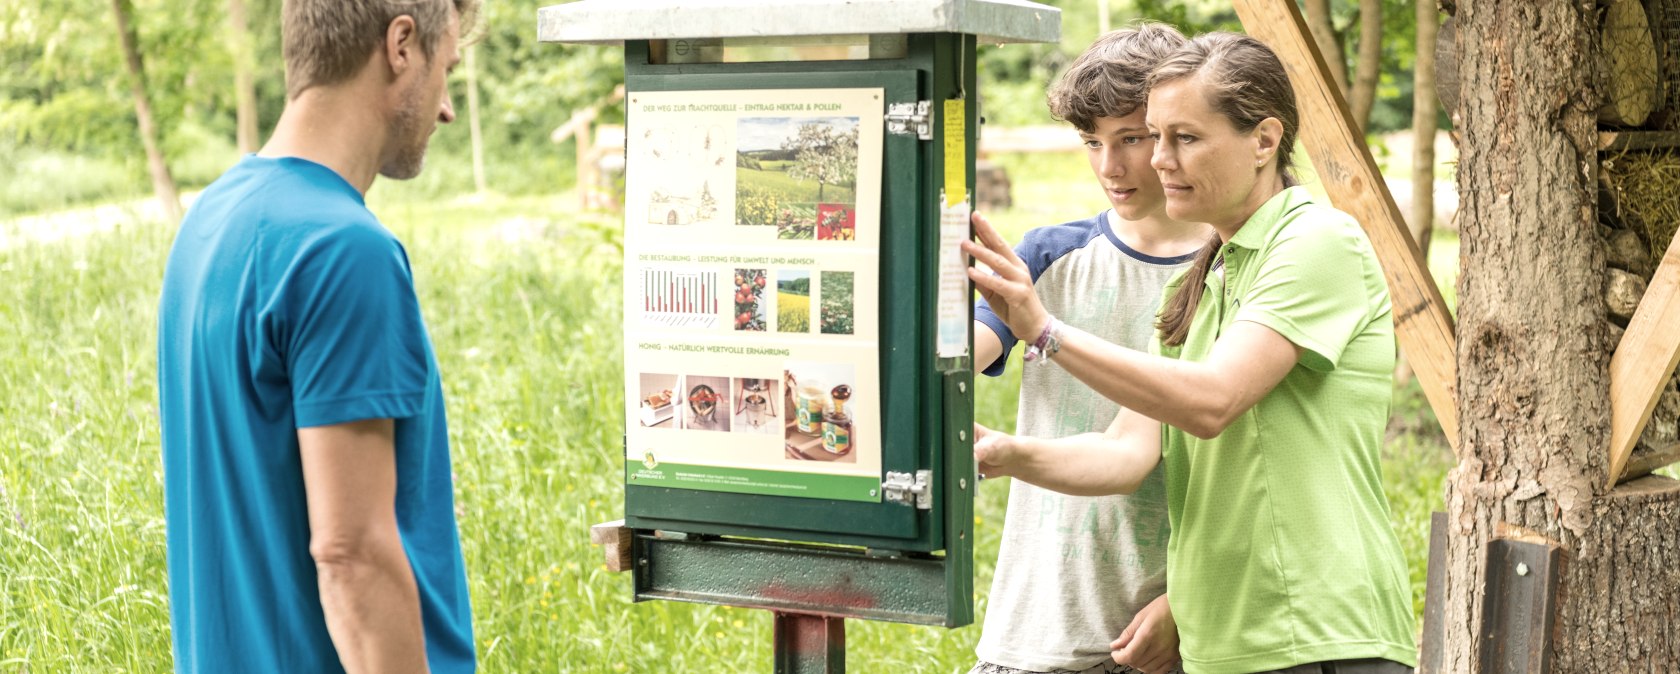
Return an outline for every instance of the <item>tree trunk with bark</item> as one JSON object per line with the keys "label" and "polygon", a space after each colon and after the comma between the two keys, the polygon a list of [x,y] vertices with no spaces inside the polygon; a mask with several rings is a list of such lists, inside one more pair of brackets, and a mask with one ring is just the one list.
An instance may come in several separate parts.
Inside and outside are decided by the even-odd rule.
{"label": "tree trunk with bark", "polygon": [[146,89],[143,63],[138,45],[138,38],[134,23],[132,0],[111,0],[131,82],[131,92],[134,102],[139,130],[146,153],[155,195],[162,206],[164,217],[173,223],[181,219],[182,211],[177,188],[161,150],[158,133]]}
{"label": "tree trunk with bark", "polygon": [[245,0],[228,0],[228,42],[234,68],[236,101],[236,133],[239,152],[245,154],[256,152],[260,143],[259,128],[254,80],[255,65]]}
{"label": "tree trunk with bark", "polygon": [[1437,132],[1438,104],[1435,88],[1435,51],[1433,47],[1437,39],[1439,16],[1435,0],[1415,0],[1416,42],[1419,46],[1414,63],[1413,142],[1412,180],[1413,179],[1411,232],[1420,250],[1423,260],[1427,263],[1434,222],[1434,209],[1435,137]]}
{"label": "tree trunk with bark", "polygon": [[1382,0],[1360,0],[1359,7],[1360,36],[1354,78],[1349,99],[1350,107],[1355,120],[1361,130],[1368,128],[1380,74],[1382,47]]}
{"label": "tree trunk with bark", "polygon": [[465,56],[470,137],[471,141],[472,161],[475,189],[477,193],[484,194],[488,191],[484,159],[484,148],[481,124],[476,58],[477,47],[474,45],[467,48]]}
{"label": "tree trunk with bark", "polygon": [[1486,543],[1500,530],[1525,529],[1556,543],[1564,551],[1555,628],[1549,633],[1551,672],[1680,672],[1680,490],[1672,479],[1647,477],[1607,492],[1609,418],[1608,345],[1601,298],[1605,262],[1596,224],[1597,169],[1595,116],[1601,97],[1594,74],[1598,54],[1595,4],[1552,0],[1478,0],[1457,4],[1462,143],[1459,174],[1462,271],[1457,339],[1461,462],[1447,478],[1448,541],[1445,564],[1442,672],[1478,672],[1491,663],[1480,662],[1483,615],[1499,597],[1486,597]]}
{"label": "tree trunk with bark", "polygon": [[1349,91],[1345,60],[1339,36],[1335,30],[1330,11],[1330,0],[1304,0],[1305,19],[1312,36],[1325,60],[1338,89],[1346,96]]}
{"label": "tree trunk with bark", "polygon": [[[1415,0],[1416,44],[1420,45],[1414,61],[1413,144],[1412,199],[1409,229],[1423,262],[1427,265],[1434,222],[1434,175],[1435,163],[1434,140],[1436,134],[1438,103],[1435,90],[1435,51],[1433,47],[1437,39],[1439,13],[1435,0]],[[1413,371],[1402,351],[1395,370],[1396,383],[1407,384],[1413,375]]]}

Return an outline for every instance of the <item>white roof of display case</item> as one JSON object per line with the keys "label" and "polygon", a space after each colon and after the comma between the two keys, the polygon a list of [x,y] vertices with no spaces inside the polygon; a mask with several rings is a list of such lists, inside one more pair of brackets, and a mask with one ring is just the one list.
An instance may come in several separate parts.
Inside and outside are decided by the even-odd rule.
{"label": "white roof of display case", "polygon": [[619,44],[626,40],[932,33],[974,34],[984,43],[1053,42],[1060,40],[1060,9],[1025,0],[581,0],[542,8],[538,12],[538,38],[545,42]]}

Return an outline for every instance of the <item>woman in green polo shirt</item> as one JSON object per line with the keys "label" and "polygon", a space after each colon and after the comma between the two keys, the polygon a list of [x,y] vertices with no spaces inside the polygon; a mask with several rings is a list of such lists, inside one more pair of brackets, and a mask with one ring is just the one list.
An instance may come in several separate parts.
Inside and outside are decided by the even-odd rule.
{"label": "woman in green polo shirt", "polygon": [[1037,361],[1055,363],[1124,407],[1106,433],[1055,439],[1017,438],[977,426],[975,453],[984,474],[1007,475],[1069,494],[1128,493],[1160,462],[1166,463],[1170,525],[1168,597],[1179,631],[1185,672],[1406,672],[1416,662],[1407,572],[1382,488],[1379,452],[1390,400],[1395,353],[1390,303],[1381,269],[1368,241],[1350,215],[1315,203],[1288,173],[1299,117],[1284,66],[1266,46],[1247,36],[1215,32],[1198,37],[1160,65],[1152,77],[1146,119],[1156,143],[1152,162],[1167,192],[1167,213],[1176,220],[1212,223],[1216,234],[1191,268],[1168,285],[1152,354],[1129,350],[1061,324],[1038,304],[1027,269],[995,231],[976,219],[980,245],[966,241],[965,250],[996,273],[970,272],[981,292]]}

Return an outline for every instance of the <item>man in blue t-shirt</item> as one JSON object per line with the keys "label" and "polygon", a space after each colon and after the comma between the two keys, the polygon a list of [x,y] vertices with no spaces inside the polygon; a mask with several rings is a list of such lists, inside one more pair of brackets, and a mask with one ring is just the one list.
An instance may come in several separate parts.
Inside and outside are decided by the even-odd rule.
{"label": "man in blue t-shirt", "polygon": [[476,9],[476,0],[285,0],[282,19],[289,101],[270,141],[205,189],[180,227],[168,263],[160,302],[158,351],[174,668],[179,672],[467,672],[476,669],[469,599],[454,512],[452,478],[441,384],[405,249],[363,204],[377,174],[404,180],[418,174],[431,132],[454,117],[444,80],[459,58],[457,39]]}

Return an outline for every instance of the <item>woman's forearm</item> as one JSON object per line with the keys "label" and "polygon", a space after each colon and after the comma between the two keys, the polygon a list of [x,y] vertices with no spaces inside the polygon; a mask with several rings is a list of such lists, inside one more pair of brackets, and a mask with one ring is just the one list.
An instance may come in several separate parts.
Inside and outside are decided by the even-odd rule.
{"label": "woman's forearm", "polygon": [[1054,439],[1013,436],[998,437],[1008,464],[1005,474],[1046,489],[1076,496],[1093,496],[1134,493],[1159,461],[1158,425],[1156,425],[1156,441],[1124,435],[1118,437],[1099,433],[1090,433]]}
{"label": "woman's forearm", "polygon": [[1061,347],[1052,360],[1093,390],[1125,407],[1200,437],[1215,435],[1232,419],[1229,391],[1235,382],[1213,376],[1206,364],[1159,357],[1117,345],[1070,326],[1062,325],[1061,330]]}

